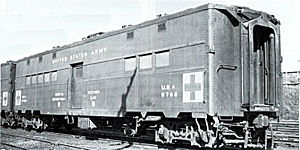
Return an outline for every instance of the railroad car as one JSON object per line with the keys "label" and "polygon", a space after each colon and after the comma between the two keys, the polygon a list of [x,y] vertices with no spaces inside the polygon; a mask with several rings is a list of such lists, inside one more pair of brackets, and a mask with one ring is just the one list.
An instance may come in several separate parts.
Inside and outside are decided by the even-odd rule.
{"label": "railroad car", "polygon": [[282,59],[280,49],[280,22],[272,15],[245,7],[227,6],[216,4],[205,5],[168,15],[159,15],[156,19],[135,25],[122,26],[122,29],[105,33],[101,32],[85,37],[80,41],[67,45],[54,47],[50,50],[15,61],[9,61],[1,65],[2,100],[1,105],[1,125],[30,127],[41,129],[48,127],[64,126],[68,128],[77,127],[79,118],[89,118],[97,128],[111,128],[124,129],[124,133],[130,136],[140,136],[153,130],[156,142],[173,143],[180,141],[188,141],[192,145],[210,147],[226,145],[250,146],[269,143],[269,139],[264,138],[266,131],[269,127],[269,120],[278,116],[277,102],[281,100],[281,65]]}

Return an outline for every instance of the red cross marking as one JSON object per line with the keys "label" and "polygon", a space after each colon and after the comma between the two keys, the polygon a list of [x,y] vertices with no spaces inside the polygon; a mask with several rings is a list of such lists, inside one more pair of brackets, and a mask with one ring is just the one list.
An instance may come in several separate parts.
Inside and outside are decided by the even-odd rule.
{"label": "red cross marking", "polygon": [[201,83],[196,83],[195,80],[195,74],[191,74],[190,77],[190,83],[186,84],[185,83],[185,88],[184,90],[188,92],[190,92],[190,100],[195,100],[195,92],[197,91],[201,91]]}

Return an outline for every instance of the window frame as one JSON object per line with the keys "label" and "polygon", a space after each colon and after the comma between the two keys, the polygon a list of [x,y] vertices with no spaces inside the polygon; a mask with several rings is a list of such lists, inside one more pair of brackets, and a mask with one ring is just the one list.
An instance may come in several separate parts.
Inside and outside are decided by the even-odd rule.
{"label": "window frame", "polygon": [[129,31],[131,32],[127,32],[127,40],[135,39],[134,38],[134,31]]}
{"label": "window frame", "polygon": [[[139,69],[142,70],[148,70],[153,68],[153,63],[152,65],[153,61],[153,54],[151,53],[146,53],[148,54],[139,55]],[[149,56],[151,58],[149,59],[150,61],[149,65],[150,63],[150,67],[143,67],[143,68],[141,67],[145,65],[142,65],[142,61],[144,57],[145,58]]]}
{"label": "window frame", "polygon": [[[50,72],[45,72],[44,75],[44,83],[46,83],[50,82]],[[47,78],[45,77],[48,76]],[[46,80],[47,79],[49,80]]]}
{"label": "window frame", "polygon": [[[50,82],[53,82],[57,81],[57,77],[58,79],[57,75],[57,71],[51,71],[50,74]],[[53,75],[53,74],[55,74],[55,79]],[[56,80],[53,80],[54,79]]]}
{"label": "window frame", "polygon": [[55,52],[53,53],[52,54],[52,60],[56,60],[57,56],[57,53]]}
{"label": "window frame", "polygon": [[[162,32],[167,30],[166,26],[166,22],[161,22],[163,23],[158,23],[157,26],[157,30],[158,32]],[[163,27],[162,28],[162,26],[163,26]]]}
{"label": "window frame", "polygon": [[[135,56],[130,56],[132,57],[128,57],[124,58],[124,71],[126,72],[130,71],[134,71],[137,67],[137,57]],[[129,62],[128,60],[130,60],[134,59],[134,66],[131,67],[133,68],[127,69],[126,70],[127,66],[126,68],[127,64],[126,66],[127,63],[126,62],[130,63]]]}
{"label": "window frame", "polygon": [[[33,74],[32,76],[31,74],[31,84],[37,84],[37,74]],[[33,83],[33,81],[34,81],[34,82]]]}
{"label": "window frame", "polygon": [[43,62],[43,56],[39,56],[38,58],[38,62],[41,63]]}
{"label": "window frame", "polygon": [[[170,50],[167,50],[163,51],[155,52],[155,67],[157,68],[161,68],[170,66]],[[162,54],[163,56],[164,54],[168,54],[167,57],[168,55],[168,59],[166,60],[168,60],[167,64],[158,65],[157,61],[158,63],[158,56],[162,58]]]}
{"label": "window frame", "polygon": [[[25,85],[31,85],[31,76],[29,75],[27,76],[25,76]],[[29,80],[28,81],[28,79],[29,79]]]}
{"label": "window frame", "polygon": [[32,60],[28,59],[27,59],[26,63],[28,67],[30,65],[30,61]]}
{"label": "window frame", "polygon": [[[43,73],[39,73],[38,75],[37,73],[37,82],[38,84],[42,84],[44,81],[44,77]],[[42,77],[42,79],[39,78]]]}

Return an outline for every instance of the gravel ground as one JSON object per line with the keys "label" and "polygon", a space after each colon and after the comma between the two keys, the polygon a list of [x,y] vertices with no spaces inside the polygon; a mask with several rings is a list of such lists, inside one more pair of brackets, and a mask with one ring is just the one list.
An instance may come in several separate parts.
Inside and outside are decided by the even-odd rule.
{"label": "gravel ground", "polygon": [[[142,149],[157,149],[157,147],[153,147],[152,145],[136,145],[131,143],[114,140],[101,139],[97,140],[85,140],[84,137],[76,136],[72,135],[47,132],[38,133],[34,131],[29,132],[21,129],[17,129],[3,128],[1,126],[1,132],[15,135],[28,136],[35,139],[43,139],[49,141],[50,141],[55,144],[53,144],[45,143],[31,140],[19,137],[10,137],[6,135],[1,135],[1,142],[7,143],[22,147],[26,149],[37,149],[35,150],[48,149],[58,150],[65,149],[77,149],[75,148],[68,148],[68,147],[57,144],[58,143],[63,143],[80,147],[83,147],[89,149],[131,149],[135,150]],[[1,144],[0,148],[3,149],[11,149],[11,147],[7,146]]]}
{"label": "gravel ground", "polygon": [[273,150],[299,150],[299,147],[292,147],[284,145],[281,145],[277,147]]}

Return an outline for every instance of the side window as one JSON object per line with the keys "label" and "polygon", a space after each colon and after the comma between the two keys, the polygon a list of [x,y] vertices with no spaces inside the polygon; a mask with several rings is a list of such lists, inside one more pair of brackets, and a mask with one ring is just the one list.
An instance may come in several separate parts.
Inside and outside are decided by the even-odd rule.
{"label": "side window", "polygon": [[26,76],[25,84],[28,85],[32,84],[31,83],[31,79],[30,81],[31,77],[30,76]]}
{"label": "side window", "polygon": [[132,31],[133,32],[128,32],[127,35],[127,39],[133,39],[134,37],[134,32]]}
{"label": "side window", "polygon": [[57,71],[53,71],[55,72],[51,72],[51,81],[56,81],[57,79]]}
{"label": "side window", "polygon": [[135,70],[136,66],[136,57],[135,56],[133,57],[125,58],[125,71],[130,71]]}
{"label": "side window", "polygon": [[38,74],[38,83],[43,83],[43,74]]}
{"label": "side window", "polygon": [[158,32],[166,30],[166,26],[165,23],[160,23],[162,24],[158,24]]}
{"label": "side window", "polygon": [[57,58],[56,53],[52,53],[52,60],[55,60]]}
{"label": "side window", "polygon": [[147,69],[152,67],[152,54],[148,54],[140,56],[140,69]]}
{"label": "side window", "polygon": [[37,83],[37,79],[36,75],[32,75],[31,78],[31,82],[32,84],[36,84]]}
{"label": "side window", "polygon": [[49,82],[50,80],[50,73],[44,73],[44,82]]}
{"label": "side window", "polygon": [[156,57],[155,56],[156,60],[156,67],[160,67],[169,66],[169,51],[163,51],[165,52],[154,53],[157,55],[155,55]]}
{"label": "side window", "polygon": [[43,56],[40,56],[39,58],[39,62],[40,64],[43,60]]}

